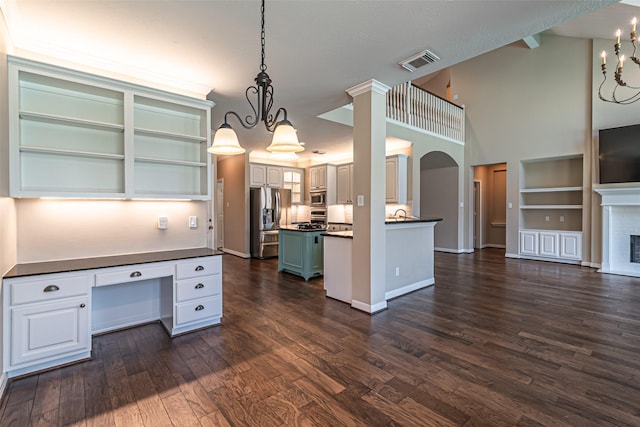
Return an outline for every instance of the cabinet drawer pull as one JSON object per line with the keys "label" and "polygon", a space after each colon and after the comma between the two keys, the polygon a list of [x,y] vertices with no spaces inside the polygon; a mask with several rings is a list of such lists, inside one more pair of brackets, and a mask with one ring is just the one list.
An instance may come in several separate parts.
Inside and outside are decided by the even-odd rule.
{"label": "cabinet drawer pull", "polygon": [[83,303],[81,303],[80,306],[80,308],[84,308],[87,306]]}
{"label": "cabinet drawer pull", "polygon": [[46,286],[43,291],[46,292],[51,292],[58,291],[60,288],[56,285],[48,285],[50,286]]}
{"label": "cabinet drawer pull", "polygon": [[198,283],[195,287],[195,289],[200,289],[204,288],[204,285],[202,283]]}
{"label": "cabinet drawer pull", "polygon": [[204,309],[205,307],[202,305],[197,305],[199,306],[195,307],[195,311],[200,311]]}
{"label": "cabinet drawer pull", "polygon": [[135,271],[130,274],[130,276],[131,278],[138,277],[142,276],[142,273],[138,271]]}
{"label": "cabinet drawer pull", "polygon": [[203,271],[204,269],[204,267],[200,265],[196,267],[195,270],[196,271]]}

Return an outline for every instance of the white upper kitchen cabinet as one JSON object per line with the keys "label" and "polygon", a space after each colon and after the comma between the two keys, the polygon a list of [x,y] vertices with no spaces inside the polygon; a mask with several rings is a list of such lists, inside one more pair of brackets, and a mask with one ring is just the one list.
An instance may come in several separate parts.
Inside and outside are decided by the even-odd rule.
{"label": "white upper kitchen cabinet", "polygon": [[337,192],[336,190],[338,204],[349,204],[353,203],[353,163],[338,165],[336,169],[337,177]]}
{"label": "white upper kitchen cabinet", "polygon": [[408,199],[408,156],[403,154],[398,154],[396,155],[388,156],[386,159],[386,203],[391,203],[406,204]]}
{"label": "white upper kitchen cabinet", "polygon": [[250,166],[250,186],[253,187],[266,186],[274,188],[281,188],[283,185],[283,167],[262,164],[251,163]]}
{"label": "white upper kitchen cabinet", "polygon": [[213,103],[68,69],[9,56],[9,71],[10,193],[14,197],[133,198],[210,200],[210,156],[206,151],[210,135],[210,113]]}

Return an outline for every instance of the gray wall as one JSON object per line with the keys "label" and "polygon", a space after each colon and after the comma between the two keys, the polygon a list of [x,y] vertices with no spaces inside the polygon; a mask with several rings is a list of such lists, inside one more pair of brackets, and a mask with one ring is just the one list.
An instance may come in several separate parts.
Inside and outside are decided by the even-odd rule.
{"label": "gray wall", "polygon": [[434,233],[434,245],[437,250],[442,250],[458,252],[458,217],[459,213],[458,204],[458,182],[459,168],[451,157],[441,152],[431,152],[423,156],[420,162],[420,212],[422,216],[428,216],[439,217],[444,219],[436,225]]}
{"label": "gray wall", "polygon": [[249,159],[248,154],[230,156],[218,156],[217,163],[217,178],[224,178],[224,198],[223,202],[224,208],[224,248],[239,256],[250,256],[249,225]]}
{"label": "gray wall", "polygon": [[[519,166],[520,160],[591,153],[591,86],[592,52],[590,40],[542,35],[540,47],[532,50],[518,42],[452,67],[452,93],[460,95],[458,102],[465,105],[467,114],[465,155],[466,173],[465,179],[467,191],[465,205],[472,206],[473,188],[473,177],[470,166],[501,163],[507,163],[507,202],[514,206],[507,210],[506,253],[518,253],[519,205]],[[473,218],[471,210],[467,208],[465,232],[470,235]],[[590,240],[590,228],[587,223],[583,228],[586,245]]]}

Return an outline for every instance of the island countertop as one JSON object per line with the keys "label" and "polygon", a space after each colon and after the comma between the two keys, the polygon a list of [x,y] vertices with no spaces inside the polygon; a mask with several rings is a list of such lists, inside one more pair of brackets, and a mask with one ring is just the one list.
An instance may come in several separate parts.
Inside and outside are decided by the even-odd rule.
{"label": "island countertop", "polygon": [[417,223],[438,222],[443,220],[442,218],[434,217],[428,217],[410,217],[404,218],[400,217],[396,219],[390,218],[386,218],[385,224],[396,224]]}
{"label": "island countertop", "polygon": [[323,233],[322,232],[322,236],[327,237],[335,237],[340,238],[353,239],[353,232],[354,231],[351,230],[347,231],[330,231]]}

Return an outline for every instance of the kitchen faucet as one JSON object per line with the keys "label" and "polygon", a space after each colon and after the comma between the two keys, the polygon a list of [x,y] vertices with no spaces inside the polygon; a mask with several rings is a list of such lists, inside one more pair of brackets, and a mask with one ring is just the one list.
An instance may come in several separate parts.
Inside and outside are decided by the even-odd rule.
{"label": "kitchen faucet", "polygon": [[395,211],[394,216],[395,217],[397,216],[398,212],[402,212],[404,214],[403,217],[404,218],[406,219],[407,215],[406,210],[405,210],[401,208]]}

